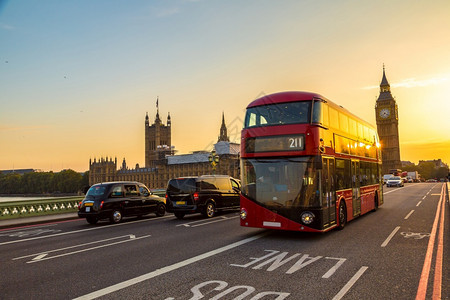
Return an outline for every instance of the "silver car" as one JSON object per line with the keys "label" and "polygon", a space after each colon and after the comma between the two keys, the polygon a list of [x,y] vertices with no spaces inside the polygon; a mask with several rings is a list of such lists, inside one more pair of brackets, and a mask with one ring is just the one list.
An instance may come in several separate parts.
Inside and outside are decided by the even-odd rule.
{"label": "silver car", "polygon": [[402,178],[398,176],[394,176],[390,178],[389,178],[386,183],[387,187],[403,187],[404,185]]}

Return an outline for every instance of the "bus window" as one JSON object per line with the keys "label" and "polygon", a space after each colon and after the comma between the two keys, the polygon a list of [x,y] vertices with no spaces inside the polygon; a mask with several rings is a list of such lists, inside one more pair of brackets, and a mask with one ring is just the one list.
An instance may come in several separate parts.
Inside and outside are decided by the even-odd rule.
{"label": "bus window", "polygon": [[322,122],[324,126],[328,127],[329,125],[329,120],[328,105],[324,103],[322,103]]}
{"label": "bus window", "polygon": [[297,102],[274,104],[248,108],[246,114],[244,128],[259,126],[267,126],[291,124],[306,124],[310,122],[311,106],[311,101],[300,101],[302,102]]}
{"label": "bus window", "polygon": [[370,139],[369,128],[367,126],[363,126],[364,130],[364,140],[369,141],[370,141]]}
{"label": "bus window", "polygon": [[251,127],[256,126],[256,114],[252,113],[250,114],[248,114],[247,117],[248,119],[246,121],[248,127]]}
{"label": "bus window", "polygon": [[350,118],[349,119],[349,132],[351,135],[356,137],[357,135],[357,125],[356,121]]}
{"label": "bus window", "polygon": [[338,111],[330,107],[329,110],[329,116],[330,126],[336,129],[339,129],[339,116]]}
{"label": "bus window", "polygon": [[349,129],[348,128],[348,118],[345,114],[341,113],[339,113],[339,126],[340,130],[345,131],[343,132],[348,133]]}
{"label": "bus window", "polygon": [[361,123],[357,123],[358,131],[358,140],[362,140],[364,138],[364,134],[363,125]]}

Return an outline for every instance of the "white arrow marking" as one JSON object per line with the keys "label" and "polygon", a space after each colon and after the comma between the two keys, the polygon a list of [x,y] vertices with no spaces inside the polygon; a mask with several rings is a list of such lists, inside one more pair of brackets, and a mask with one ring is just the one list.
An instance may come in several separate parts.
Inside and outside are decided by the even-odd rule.
{"label": "white arrow marking", "polygon": [[41,254],[32,259],[33,261],[42,259],[43,258],[48,255],[46,252],[45,254]]}
{"label": "white arrow marking", "polygon": [[[46,260],[64,256],[70,255],[78,253],[101,248],[118,244],[131,241],[134,241],[152,236],[148,235],[136,238],[136,236],[132,234],[122,236],[96,241],[68,247],[52,250],[34,254],[29,255],[15,258],[12,260],[24,259],[22,258],[36,257],[26,263],[31,263]],[[95,244],[128,237],[128,239],[121,241],[111,243],[85,249],[75,251],[50,257],[45,258],[49,253],[58,252],[70,249],[77,248],[89,245]]]}

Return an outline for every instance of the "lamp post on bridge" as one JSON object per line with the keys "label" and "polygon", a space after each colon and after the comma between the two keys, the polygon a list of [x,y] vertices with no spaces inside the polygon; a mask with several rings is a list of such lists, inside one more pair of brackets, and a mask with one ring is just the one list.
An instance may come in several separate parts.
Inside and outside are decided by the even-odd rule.
{"label": "lamp post on bridge", "polygon": [[215,174],[216,166],[219,162],[219,156],[217,155],[215,150],[213,149],[210,154],[209,157],[209,161],[211,164],[213,171],[213,175]]}

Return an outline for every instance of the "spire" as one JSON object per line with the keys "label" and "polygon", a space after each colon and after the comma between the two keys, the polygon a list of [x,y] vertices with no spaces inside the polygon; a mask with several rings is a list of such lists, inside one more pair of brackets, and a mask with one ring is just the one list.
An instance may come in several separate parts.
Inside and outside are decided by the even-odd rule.
{"label": "spire", "polygon": [[167,126],[171,126],[171,121],[170,112],[168,113],[167,122]]}
{"label": "spire", "polygon": [[385,72],[385,66],[383,63],[383,75],[382,80],[380,84],[380,92],[383,92],[390,91],[390,86],[386,77]]}
{"label": "spire", "polygon": [[149,126],[149,121],[148,112],[146,112],[145,123],[146,126]]}
{"label": "spire", "polygon": [[155,122],[157,123],[161,123],[161,121],[159,115],[159,95],[157,98],[156,104],[157,112]]}
{"label": "spire", "polygon": [[383,73],[382,80],[380,84],[380,93],[378,98],[377,101],[391,100],[393,97],[390,90],[390,85],[386,77],[385,70],[385,66],[383,63]]}
{"label": "spire", "polygon": [[220,130],[220,134],[218,140],[218,142],[222,141],[229,142],[229,137],[227,135],[227,129],[225,124],[224,113],[224,111],[222,117],[222,122]]}

